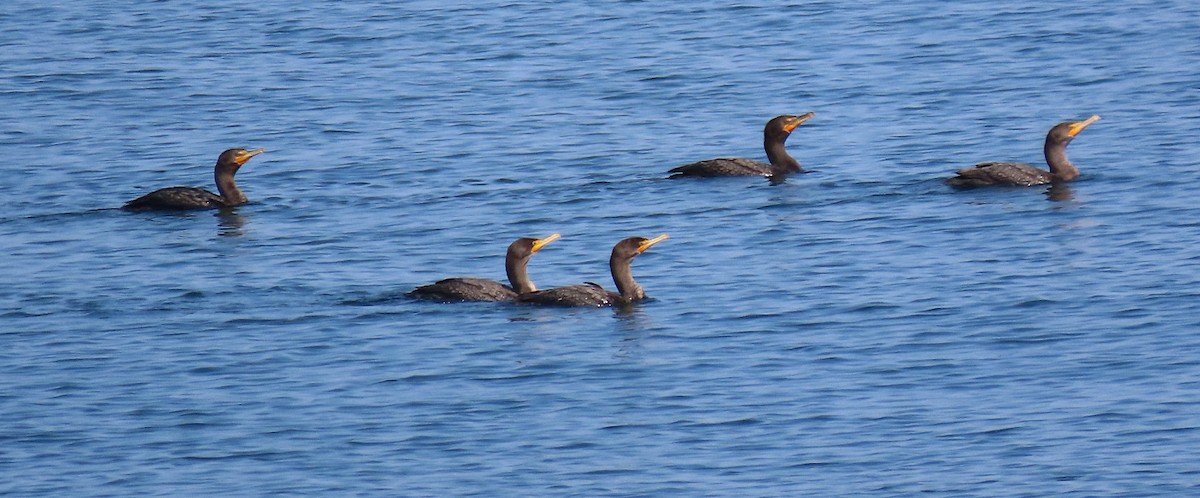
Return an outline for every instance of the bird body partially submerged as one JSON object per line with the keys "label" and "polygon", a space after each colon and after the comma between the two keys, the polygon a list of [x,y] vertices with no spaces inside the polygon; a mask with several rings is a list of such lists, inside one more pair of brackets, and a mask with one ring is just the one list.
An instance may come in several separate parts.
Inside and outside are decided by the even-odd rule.
{"label": "bird body partially submerged", "polygon": [[589,282],[580,284],[553,288],[539,291],[519,297],[517,301],[521,303],[555,306],[598,307],[611,306],[621,301],[619,295],[606,290],[598,284]]}
{"label": "bird body partially submerged", "polygon": [[411,297],[447,302],[476,301],[508,301],[514,299],[518,293],[511,287],[490,279],[467,277],[456,277],[440,280],[434,283],[416,288],[407,295]]}
{"label": "bird body partially submerged", "polygon": [[954,188],[965,189],[989,186],[1027,186],[1070,181],[1079,176],[1079,170],[1067,159],[1066,148],[1072,139],[1086,127],[1100,119],[1096,114],[1084,121],[1059,123],[1048,132],[1044,147],[1044,155],[1050,171],[1042,170],[1027,164],[1011,162],[985,162],[958,171],[957,176],[947,179],[946,183]]}
{"label": "bird body partially submerged", "polygon": [[650,247],[668,238],[666,233],[652,239],[633,237],[622,240],[614,246],[609,263],[611,273],[618,290],[614,293],[603,289],[600,285],[590,282],[582,284],[555,288],[523,294],[517,297],[518,303],[555,306],[598,307],[624,305],[645,299],[644,290],[633,277],[631,267],[632,260]]}
{"label": "bird body partially submerged", "polygon": [[507,249],[505,261],[506,271],[511,287],[489,279],[469,277],[448,278],[428,285],[419,287],[408,293],[409,297],[447,302],[480,301],[510,301],[522,294],[537,291],[536,287],[529,278],[527,272],[527,264],[531,257],[547,244],[561,237],[556,233],[542,239],[524,238],[515,240]]}
{"label": "bird body partially submerged", "polygon": [[701,161],[677,167],[670,170],[671,178],[688,177],[755,176],[778,177],[803,171],[798,161],[789,155],[785,148],[785,142],[795,128],[814,116],[812,111],[799,116],[787,115],[778,116],[769,121],[764,128],[764,147],[769,163],[744,158],[720,158]]}
{"label": "bird body partially submerged", "polygon": [[1050,183],[1054,180],[1054,175],[1028,164],[1009,162],[985,162],[978,164],[971,168],[959,170],[956,177],[947,180],[948,184],[956,188],[970,188],[994,185],[1029,186]]}
{"label": "bird body partially submerged", "polygon": [[152,210],[183,210],[220,208],[229,206],[224,199],[219,195],[198,187],[190,187],[179,186],[160,189],[128,202],[121,208],[129,211]]}
{"label": "bird body partially submerged", "polygon": [[686,176],[699,177],[748,176],[764,176],[769,177],[774,175],[771,164],[744,158],[716,158],[697,162],[675,168],[669,171],[677,174],[671,178]]}
{"label": "bird body partially submerged", "polygon": [[231,207],[244,204],[249,201],[236,184],[234,177],[239,168],[251,158],[266,151],[262,148],[252,151],[241,149],[231,149],[224,151],[219,157],[213,172],[219,195],[198,187],[171,187],[160,189],[123,204],[122,209],[130,211],[179,210],[205,209]]}

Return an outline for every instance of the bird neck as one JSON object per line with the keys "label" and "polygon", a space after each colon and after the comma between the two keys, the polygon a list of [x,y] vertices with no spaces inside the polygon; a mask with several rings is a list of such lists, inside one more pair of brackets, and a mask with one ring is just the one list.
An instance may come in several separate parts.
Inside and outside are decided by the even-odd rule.
{"label": "bird neck", "polygon": [[793,158],[787,153],[783,140],[775,140],[769,137],[764,139],[764,148],[769,161],[773,170],[777,173],[794,173],[803,171],[798,161]]}
{"label": "bird neck", "polygon": [[645,297],[642,287],[637,283],[632,274],[631,264],[632,260],[613,256],[610,260],[610,268],[614,282],[620,295],[622,300],[629,302],[640,300]]}
{"label": "bird neck", "polygon": [[1066,152],[1067,143],[1062,143],[1047,141],[1044,148],[1045,158],[1051,173],[1056,180],[1065,181],[1072,180],[1079,176],[1079,171],[1070,161],[1067,157]]}
{"label": "bird neck", "polygon": [[506,257],[506,271],[511,287],[519,294],[524,294],[537,291],[537,288],[529,278],[527,272],[527,264],[530,258],[522,258]]}
{"label": "bird neck", "polygon": [[218,167],[215,172],[215,179],[218,191],[222,199],[226,205],[231,206],[244,204],[249,201],[237,185],[234,178],[236,171],[232,171]]}

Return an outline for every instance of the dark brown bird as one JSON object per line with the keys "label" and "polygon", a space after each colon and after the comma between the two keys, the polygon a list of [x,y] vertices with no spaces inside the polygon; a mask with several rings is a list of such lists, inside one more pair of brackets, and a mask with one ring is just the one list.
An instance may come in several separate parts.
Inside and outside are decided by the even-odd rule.
{"label": "dark brown bird", "polygon": [[561,306],[583,306],[598,307],[629,304],[646,298],[643,288],[637,283],[632,274],[631,265],[633,259],[650,247],[668,238],[666,233],[652,239],[633,237],[622,240],[614,246],[609,262],[610,270],[618,291],[614,293],[603,289],[600,285],[589,282],[582,284],[555,288],[523,294],[517,297],[517,302],[531,304]]}
{"label": "dark brown bird", "polygon": [[234,178],[239,168],[255,155],[265,152],[262,148],[252,151],[241,149],[230,149],[223,152],[218,158],[214,171],[214,175],[219,195],[198,187],[172,187],[160,189],[128,202],[121,209],[133,211],[164,210],[187,210],[231,207],[244,204],[249,201],[238,187]]}
{"label": "dark brown bird", "polygon": [[988,162],[980,163],[971,168],[962,169],[957,172],[957,176],[946,180],[947,184],[954,188],[965,189],[988,186],[1027,186],[1071,181],[1079,176],[1079,170],[1069,160],[1066,155],[1066,147],[1078,133],[1091,124],[1100,119],[1099,115],[1094,115],[1084,121],[1060,123],[1051,128],[1045,139],[1044,154],[1050,171],[1044,171],[1028,164],[1009,162]]}
{"label": "dark brown bird", "polygon": [[524,238],[517,239],[508,248],[505,260],[506,272],[511,286],[507,286],[493,280],[469,277],[444,279],[432,284],[419,287],[408,293],[410,297],[448,302],[479,301],[511,301],[519,295],[537,291],[536,287],[529,278],[527,272],[527,265],[532,256],[549,243],[561,237],[556,233],[542,239]]}
{"label": "dark brown bird", "polygon": [[720,158],[701,161],[677,167],[670,170],[671,178],[689,177],[753,176],[780,177],[803,171],[798,161],[789,155],[785,148],[785,142],[795,128],[814,116],[812,111],[799,116],[787,115],[778,116],[768,121],[764,129],[764,146],[769,164],[754,160],[741,158]]}

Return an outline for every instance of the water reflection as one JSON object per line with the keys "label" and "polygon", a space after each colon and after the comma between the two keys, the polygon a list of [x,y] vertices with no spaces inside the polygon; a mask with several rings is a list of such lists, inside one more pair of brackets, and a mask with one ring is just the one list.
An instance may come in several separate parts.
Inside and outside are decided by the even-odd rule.
{"label": "water reflection", "polygon": [[[613,306],[614,312],[624,330],[633,331],[643,330],[646,317],[639,303],[627,303],[625,304],[618,304]],[[648,301],[654,298],[647,298]]]}
{"label": "water reflection", "polygon": [[235,207],[230,209],[219,209],[215,215],[218,221],[218,236],[239,236],[244,235],[243,228],[248,221],[246,217],[238,212]]}
{"label": "water reflection", "polygon": [[1052,184],[1046,191],[1047,200],[1054,202],[1066,202],[1074,200],[1074,191],[1070,186],[1063,184]]}
{"label": "water reflection", "polygon": [[812,173],[815,170],[805,170],[794,173],[788,174],[783,174],[775,175],[767,177],[768,182],[772,186],[776,186],[786,184],[788,179],[789,178],[794,176]]}

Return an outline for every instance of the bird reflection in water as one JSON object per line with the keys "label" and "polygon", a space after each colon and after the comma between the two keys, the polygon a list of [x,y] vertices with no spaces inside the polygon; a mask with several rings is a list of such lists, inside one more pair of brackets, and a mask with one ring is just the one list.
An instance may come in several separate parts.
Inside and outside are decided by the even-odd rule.
{"label": "bird reflection in water", "polygon": [[218,236],[240,236],[244,235],[243,227],[247,224],[247,219],[244,215],[240,214],[237,209],[221,209],[216,212],[215,216],[218,221]]}
{"label": "bird reflection in water", "polygon": [[1063,184],[1057,183],[1051,185],[1046,191],[1046,196],[1049,201],[1056,202],[1068,202],[1074,200],[1074,191],[1070,186]]}

